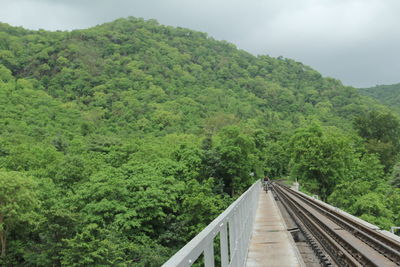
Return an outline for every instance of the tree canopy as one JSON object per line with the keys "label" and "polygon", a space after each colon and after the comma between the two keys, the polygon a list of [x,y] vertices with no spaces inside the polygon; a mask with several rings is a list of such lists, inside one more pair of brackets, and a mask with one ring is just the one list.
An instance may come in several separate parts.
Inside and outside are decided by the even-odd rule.
{"label": "tree canopy", "polygon": [[[155,21],[129,17],[88,29],[63,32],[33,31],[0,23],[0,238],[2,249],[0,265],[19,266],[159,266],[222,211],[252,183],[264,176],[298,178],[306,191],[317,194],[338,206],[386,228],[393,224],[399,225],[398,157],[398,116],[370,98],[362,96],[357,89],[343,85],[340,81],[325,77],[304,64],[283,57],[275,58],[265,55],[255,56],[227,42],[214,40],[206,34],[187,29],[160,25]],[[343,197],[354,191],[354,197],[343,202]]]}

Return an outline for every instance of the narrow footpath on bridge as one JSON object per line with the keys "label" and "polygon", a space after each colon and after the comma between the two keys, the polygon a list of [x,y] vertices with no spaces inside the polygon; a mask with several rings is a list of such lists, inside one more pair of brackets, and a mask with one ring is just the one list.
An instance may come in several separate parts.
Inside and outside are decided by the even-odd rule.
{"label": "narrow footpath on bridge", "polygon": [[246,262],[246,267],[281,267],[285,266],[298,267],[303,267],[305,265],[299,252],[290,233],[278,206],[273,196],[272,191],[266,192],[261,190],[259,195],[258,206],[254,223],[252,236]]}
{"label": "narrow footpath on bridge", "polygon": [[330,205],[298,191],[298,186],[291,189],[282,184],[276,183],[271,184],[272,189],[267,192],[263,191],[260,180],[255,183],[195,237],[166,262],[162,267],[190,267],[203,255],[204,267],[211,267],[219,266],[226,267],[321,267],[338,267],[345,266],[360,267],[365,266],[386,267],[393,267],[400,266],[400,237],[383,230]]}

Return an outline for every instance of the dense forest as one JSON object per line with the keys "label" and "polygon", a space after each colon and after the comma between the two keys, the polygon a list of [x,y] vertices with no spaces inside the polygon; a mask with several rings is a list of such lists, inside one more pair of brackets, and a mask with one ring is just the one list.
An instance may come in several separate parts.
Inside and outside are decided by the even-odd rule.
{"label": "dense forest", "polygon": [[322,199],[386,229],[393,225],[400,225],[400,123],[398,115],[385,106],[332,78],[325,78],[308,66],[283,57],[255,56],[238,49],[231,43],[215,40],[204,33],[160,25],[154,20],[126,18],[87,29],[67,32],[32,31],[0,23],[0,265],[11,266],[159,266],[206,225],[257,179],[265,175],[298,179],[304,191],[319,195]]}
{"label": "dense forest", "polygon": [[400,112],[400,82],[399,84],[387,85],[378,85],[374,87],[366,88],[361,88],[360,90],[361,94],[369,96],[374,98],[383,104],[391,107],[397,111],[399,114]]}

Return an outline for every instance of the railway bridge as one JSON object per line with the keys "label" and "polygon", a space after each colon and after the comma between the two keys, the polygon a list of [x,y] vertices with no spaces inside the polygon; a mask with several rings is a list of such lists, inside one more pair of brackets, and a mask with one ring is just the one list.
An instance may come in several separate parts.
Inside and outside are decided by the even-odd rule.
{"label": "railway bridge", "polygon": [[400,237],[379,228],[332,206],[298,191],[276,183],[272,184],[272,190],[265,192],[262,188],[261,181],[254,184],[201,232],[165,263],[163,267],[203,266],[210,267],[218,266],[247,267],[272,267],[295,266],[307,267],[328,266],[389,266],[400,266]]}

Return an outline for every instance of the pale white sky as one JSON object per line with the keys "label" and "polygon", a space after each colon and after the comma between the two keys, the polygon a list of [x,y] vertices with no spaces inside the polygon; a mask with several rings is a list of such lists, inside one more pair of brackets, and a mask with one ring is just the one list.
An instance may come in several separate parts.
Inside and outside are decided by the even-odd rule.
{"label": "pale white sky", "polygon": [[0,21],[30,29],[67,30],[79,28],[85,28],[113,20],[117,18],[130,16],[156,19],[162,24],[185,27],[205,32],[217,39],[227,40],[254,54],[267,54],[273,56],[282,56],[294,59],[314,68],[324,75],[340,79],[344,84],[359,87],[396,83],[400,83],[400,0],[395,0],[0,0]]}

